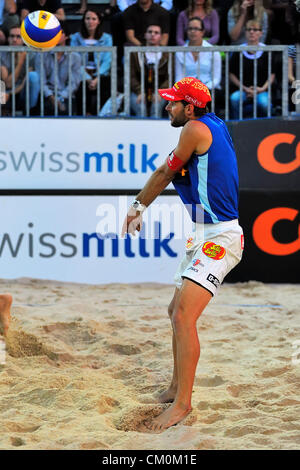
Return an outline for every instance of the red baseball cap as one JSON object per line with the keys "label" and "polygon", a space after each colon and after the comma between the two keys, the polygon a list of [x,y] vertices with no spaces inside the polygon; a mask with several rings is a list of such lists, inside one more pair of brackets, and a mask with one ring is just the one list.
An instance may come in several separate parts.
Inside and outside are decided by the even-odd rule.
{"label": "red baseball cap", "polygon": [[168,89],[158,89],[160,96],[164,99],[170,101],[179,101],[184,100],[200,108],[205,108],[206,104],[211,101],[211,97],[210,92],[206,85],[199,80],[193,77],[186,77],[175,83],[173,87]]}

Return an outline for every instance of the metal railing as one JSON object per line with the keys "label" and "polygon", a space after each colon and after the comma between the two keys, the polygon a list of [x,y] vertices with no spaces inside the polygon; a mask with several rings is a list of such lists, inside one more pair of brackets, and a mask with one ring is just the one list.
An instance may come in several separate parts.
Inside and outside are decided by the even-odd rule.
{"label": "metal railing", "polygon": [[[130,72],[131,54],[140,53],[142,58],[146,52],[163,53],[168,53],[168,82],[170,88],[175,80],[175,69],[176,53],[183,53],[184,60],[183,69],[183,76],[185,76],[186,64],[186,53],[198,52],[197,73],[201,80],[201,62],[199,58],[199,53],[212,53],[211,74],[214,78],[215,68],[215,53],[222,52],[223,56],[222,62],[223,66],[222,86],[221,90],[224,96],[224,116],[226,120],[230,118],[230,55],[234,52],[239,52],[239,80],[240,84],[239,111],[239,119],[243,119],[244,114],[243,109],[242,89],[243,79],[243,51],[262,51],[268,54],[268,77],[270,77],[275,54],[280,54],[282,72],[281,85],[281,116],[288,116],[289,87],[288,80],[288,46],[227,46],[193,47],[174,46],[158,47],[131,47],[124,48],[124,111],[121,116],[132,116],[130,106],[131,84]],[[40,67],[35,71],[39,74],[40,86],[40,116],[44,116],[44,53],[32,51],[26,47],[0,46],[0,65],[2,65],[2,52],[11,53],[12,57],[11,115],[16,117],[16,100],[15,57],[18,52],[26,51],[25,72],[25,103],[22,115],[30,116],[29,87],[29,81],[30,61],[36,54],[40,54]],[[54,64],[55,77],[54,98],[55,107],[53,116],[58,116],[58,96],[57,81],[58,67],[57,52],[63,52],[70,54],[77,51],[81,56],[81,67],[85,70],[87,63],[87,56],[89,52],[97,53],[106,52],[111,52],[110,85],[111,109],[111,116],[117,116],[117,84],[118,80],[117,63],[117,47],[73,47],[67,46],[65,47],[56,47],[53,51],[55,59]],[[157,60],[154,66],[154,100],[155,118],[159,117],[158,101],[159,75]],[[253,117],[257,118],[257,92],[256,88],[257,82],[257,58],[254,58],[254,82]],[[96,74],[98,79],[96,92],[97,96],[97,114],[103,104],[100,99],[101,86],[99,78],[99,55],[97,55]],[[86,76],[82,74],[82,115],[86,117]],[[71,65],[69,60],[68,80],[69,86],[68,115],[73,116],[71,89]],[[141,93],[142,98],[146,96],[145,83],[145,67],[142,66],[140,72]],[[271,84],[269,79],[268,90],[268,99],[267,116],[270,117],[272,112],[272,101]],[[216,87],[212,79],[211,93],[212,97],[211,111],[215,111],[216,103]],[[146,109],[145,100],[141,99],[141,116],[146,118]],[[0,99],[0,117],[2,113],[2,99]],[[1,89],[3,95],[3,81]],[[299,81],[300,77],[296,76]]]}
{"label": "metal railing", "polygon": [[[125,115],[130,115],[130,95],[131,91],[130,72],[131,54],[136,53],[140,53],[143,57],[147,52],[156,53],[169,53],[168,65],[169,69],[169,85],[170,87],[175,79],[174,68],[174,64],[176,60],[176,53],[184,53],[184,58],[183,77],[186,76],[186,54],[191,53],[198,53],[197,68],[197,78],[201,79],[201,65],[199,53],[212,53],[211,75],[214,77],[215,67],[215,52],[224,53],[224,67],[225,77],[223,77],[223,84],[225,91],[225,119],[228,120],[230,115],[230,107],[229,103],[230,97],[230,55],[235,52],[239,52],[239,79],[240,85],[239,89],[240,93],[239,106],[239,119],[243,119],[243,98],[242,94],[243,88],[243,51],[253,52],[262,51],[268,53],[268,78],[270,79],[272,67],[273,53],[281,53],[282,69],[281,106],[282,112],[282,116],[288,116],[288,46],[222,46],[200,47],[170,46],[162,47],[125,47],[124,68],[125,113]],[[254,58],[254,76],[253,117],[257,118],[257,58]],[[154,72],[155,117],[158,117],[158,96],[157,92],[158,84],[158,61],[155,60]],[[141,90],[142,97],[145,97],[145,67],[142,65],[140,74]],[[211,108],[214,113],[216,101],[215,99],[216,89],[213,78],[211,90],[212,100]],[[267,116],[271,117],[271,84],[269,79],[268,90],[268,103]],[[141,112],[142,118],[146,116],[144,99],[141,100]]]}
{"label": "metal railing", "polygon": [[[77,51],[81,56],[81,65],[83,69],[81,73],[82,77],[82,101],[83,115],[86,116],[86,82],[87,80],[85,72],[87,64],[87,56],[89,52],[95,53],[97,58],[95,76],[98,79],[96,91],[97,99],[97,113],[103,105],[100,100],[101,83],[99,79],[100,75],[99,71],[100,63],[100,57],[98,53],[103,53],[108,52],[111,54],[110,77],[110,95],[112,102],[112,114],[116,115],[117,111],[116,107],[117,85],[117,47],[103,47],[95,46],[91,47],[79,46],[73,47],[67,46],[63,47],[59,46],[52,51],[54,55],[54,72],[55,76],[54,97],[55,108],[54,109],[54,116],[58,116],[58,64],[57,53],[63,52],[69,55]],[[23,113],[26,117],[30,115],[30,99],[29,80],[30,64],[38,54],[40,58],[40,66],[34,70],[39,74],[40,88],[40,116],[44,117],[44,60],[45,56],[43,52],[35,52],[26,47],[10,46],[0,46],[0,66],[4,65],[2,57],[2,53],[11,53],[11,73],[12,77],[11,96],[12,101],[11,106],[11,114],[14,118],[17,114],[16,105],[16,73],[15,60],[17,52],[26,52],[25,69],[25,103]],[[72,98],[71,83],[72,79],[71,72],[71,59],[68,62],[68,85],[69,89],[68,104],[68,115],[72,116],[73,112],[72,105]],[[4,84],[1,75],[1,67],[0,69],[1,91],[3,96]],[[3,99],[1,95],[0,104],[0,116],[2,115]]]}

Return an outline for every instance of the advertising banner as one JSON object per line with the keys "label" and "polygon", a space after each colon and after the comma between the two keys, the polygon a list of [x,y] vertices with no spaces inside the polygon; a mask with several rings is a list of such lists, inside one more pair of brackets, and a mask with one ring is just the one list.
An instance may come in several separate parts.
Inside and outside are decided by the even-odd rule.
{"label": "advertising banner", "polygon": [[76,119],[13,119],[1,118],[0,173],[1,189],[137,189],[143,186],[153,171],[164,162],[168,155],[175,147],[181,130],[172,128],[168,120],[98,120]]}
{"label": "advertising banner", "polygon": [[[1,278],[13,278],[26,277],[93,284],[154,282],[163,283],[173,283],[173,278],[179,263],[185,252],[186,243],[192,233],[192,225],[187,211],[177,196],[161,196],[145,211],[142,232],[136,237],[121,238],[122,224],[132,197],[122,196],[0,196],[0,212],[3,223],[0,232],[0,246]],[[267,282],[300,282],[300,192],[281,192],[241,191],[240,200],[240,223],[244,231],[245,250],[242,261],[225,279],[230,282],[256,280]]]}
{"label": "advertising banner", "polygon": [[120,234],[128,206],[132,199],[125,196],[1,196],[0,201],[0,209],[2,224],[0,235],[1,278],[12,278],[27,277],[94,284],[140,282],[172,283],[177,266],[184,253],[185,242],[192,228],[186,209],[176,196],[161,196],[145,213],[142,236],[121,238]]}
{"label": "advertising banner", "polygon": [[[0,168],[0,190],[18,190],[22,189],[43,190],[130,190],[142,188],[149,177],[165,160],[167,156],[176,146],[182,128],[173,128],[168,120],[125,120],[49,119],[17,119],[1,118]],[[241,189],[299,189],[300,173],[300,139],[299,134],[300,120],[294,119],[285,120],[279,119],[261,119],[227,123],[237,153]]]}
{"label": "advertising banner", "polygon": [[292,119],[275,118],[277,119],[264,119],[248,120],[236,122],[230,122],[227,124],[233,140],[238,160],[239,169],[240,185],[240,189],[261,189],[266,190],[283,189],[290,189],[299,190],[300,186],[300,117]]}
{"label": "advertising banner", "polygon": [[232,282],[254,280],[269,282],[300,283],[300,191],[250,191],[242,190],[240,194],[240,201],[239,208],[240,216],[239,220],[244,232],[245,248],[242,260],[238,266],[228,275],[227,280]]}

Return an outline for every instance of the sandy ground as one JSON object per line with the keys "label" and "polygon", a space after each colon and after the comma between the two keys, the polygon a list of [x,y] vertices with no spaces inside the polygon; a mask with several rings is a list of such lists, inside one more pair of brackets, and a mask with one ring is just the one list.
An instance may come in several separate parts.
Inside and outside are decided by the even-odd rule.
{"label": "sandy ground", "polygon": [[300,340],[300,285],[266,285],[256,282],[231,285],[224,285],[198,321],[201,355],[193,390],[193,411],[183,422],[159,434],[139,432],[139,425],[146,417],[158,414],[166,405],[151,404],[152,394],[168,385],[172,372],[171,329],[167,313],[167,306],[173,294],[173,287],[156,284],[136,285],[117,284],[98,286],[20,279],[16,281],[0,281],[0,292],[9,291],[14,295],[13,315],[14,319],[7,340],[6,364],[0,366],[0,449],[192,449],[300,449],[300,360],[296,364],[293,343]]}

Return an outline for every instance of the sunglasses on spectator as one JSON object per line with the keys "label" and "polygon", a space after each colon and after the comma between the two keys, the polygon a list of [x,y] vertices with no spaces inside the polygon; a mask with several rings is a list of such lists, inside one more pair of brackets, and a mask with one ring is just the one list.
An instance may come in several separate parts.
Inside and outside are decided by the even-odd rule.
{"label": "sunglasses on spectator", "polygon": [[160,34],[160,32],[158,31],[149,30],[148,29],[147,34]]}
{"label": "sunglasses on spectator", "polygon": [[11,38],[16,38],[20,39],[21,37],[21,35],[19,35],[15,34],[17,35],[11,34],[8,36]]}
{"label": "sunglasses on spectator", "polygon": [[246,31],[248,32],[255,31],[253,32],[261,31],[261,29],[259,28],[247,28]]}
{"label": "sunglasses on spectator", "polygon": [[188,26],[187,31],[201,31],[204,29],[202,28],[193,27],[189,27]]}

